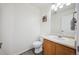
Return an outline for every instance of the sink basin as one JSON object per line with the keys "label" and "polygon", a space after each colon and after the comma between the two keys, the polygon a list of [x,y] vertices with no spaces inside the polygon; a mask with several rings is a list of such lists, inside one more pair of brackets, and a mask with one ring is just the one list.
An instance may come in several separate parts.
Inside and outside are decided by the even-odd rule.
{"label": "sink basin", "polygon": [[48,35],[50,36],[46,36],[50,39],[54,39],[59,37],[55,35],[51,36],[53,35]]}

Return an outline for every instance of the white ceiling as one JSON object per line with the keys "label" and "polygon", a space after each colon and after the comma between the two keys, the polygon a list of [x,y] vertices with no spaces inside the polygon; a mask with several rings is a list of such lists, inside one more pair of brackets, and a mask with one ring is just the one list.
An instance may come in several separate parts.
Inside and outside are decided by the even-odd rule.
{"label": "white ceiling", "polygon": [[50,7],[52,4],[53,3],[32,3],[30,4],[36,7],[41,9]]}

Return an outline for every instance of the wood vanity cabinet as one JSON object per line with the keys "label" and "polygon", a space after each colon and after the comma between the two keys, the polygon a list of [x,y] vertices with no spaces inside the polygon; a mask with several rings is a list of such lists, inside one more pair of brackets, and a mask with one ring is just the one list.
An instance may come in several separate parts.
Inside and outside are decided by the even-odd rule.
{"label": "wood vanity cabinet", "polygon": [[50,41],[45,39],[43,45],[43,53],[46,55],[54,55],[55,53],[55,49],[56,51],[55,46],[55,44]]}
{"label": "wood vanity cabinet", "polygon": [[44,39],[43,48],[43,54],[46,55],[75,55],[77,53],[75,52],[76,50],[69,47],[67,47],[63,45],[56,43],[46,39]]}

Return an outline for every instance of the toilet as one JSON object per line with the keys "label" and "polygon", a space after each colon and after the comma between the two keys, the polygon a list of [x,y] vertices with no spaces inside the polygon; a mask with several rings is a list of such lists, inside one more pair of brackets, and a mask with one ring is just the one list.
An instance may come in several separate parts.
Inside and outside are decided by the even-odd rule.
{"label": "toilet", "polygon": [[41,53],[42,51],[42,47],[43,39],[41,37],[40,40],[37,40],[33,42],[34,53],[37,54]]}

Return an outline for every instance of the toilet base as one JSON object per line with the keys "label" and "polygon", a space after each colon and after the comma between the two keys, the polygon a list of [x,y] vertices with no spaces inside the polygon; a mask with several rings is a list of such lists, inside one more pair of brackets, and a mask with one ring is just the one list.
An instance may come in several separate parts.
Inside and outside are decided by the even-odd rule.
{"label": "toilet base", "polygon": [[34,52],[35,50],[35,48],[32,49],[33,53],[36,55],[43,55],[43,52],[37,53]]}
{"label": "toilet base", "polygon": [[35,55],[42,55],[42,52],[38,53],[35,53]]}

